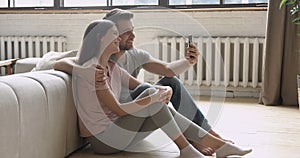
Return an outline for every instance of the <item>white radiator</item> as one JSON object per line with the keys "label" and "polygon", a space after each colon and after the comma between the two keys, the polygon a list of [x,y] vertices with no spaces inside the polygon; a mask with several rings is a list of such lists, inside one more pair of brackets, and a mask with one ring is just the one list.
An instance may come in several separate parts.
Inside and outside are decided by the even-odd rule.
{"label": "white radiator", "polygon": [[[200,54],[197,64],[187,72],[179,76],[180,79],[185,85],[197,87],[215,87],[236,88],[244,88],[260,89],[262,80],[262,76],[263,58],[265,41],[264,37],[218,37],[214,38],[208,37],[202,37],[193,39],[199,50]],[[164,61],[173,61],[177,59],[182,59],[186,50],[186,38],[180,37],[160,37],[156,39],[154,56]],[[158,80],[159,76],[147,73],[146,81],[153,82]]]}
{"label": "white radiator", "polygon": [[[46,53],[50,51],[56,51],[61,52],[66,51],[66,37],[62,36],[0,36],[0,60],[12,59],[17,58],[37,57],[41,57]],[[1,68],[1,74],[5,73],[4,72],[4,68]]]}

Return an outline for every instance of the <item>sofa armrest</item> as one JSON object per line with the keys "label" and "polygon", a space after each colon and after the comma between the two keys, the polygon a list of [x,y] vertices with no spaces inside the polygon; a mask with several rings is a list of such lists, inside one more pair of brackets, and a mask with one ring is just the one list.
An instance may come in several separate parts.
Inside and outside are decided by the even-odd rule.
{"label": "sofa armrest", "polygon": [[74,104],[72,89],[72,80],[70,76],[63,72],[51,70],[41,71],[17,74],[9,75],[0,77],[0,128],[1,126],[0,135],[0,157],[7,158],[63,158],[79,148],[84,143],[79,136],[78,129],[76,108]]}
{"label": "sofa armrest", "polygon": [[21,73],[28,72],[32,71],[32,70],[36,65],[42,58],[25,58],[23,59],[19,59],[16,63],[15,67],[15,71],[13,72],[17,73]]}

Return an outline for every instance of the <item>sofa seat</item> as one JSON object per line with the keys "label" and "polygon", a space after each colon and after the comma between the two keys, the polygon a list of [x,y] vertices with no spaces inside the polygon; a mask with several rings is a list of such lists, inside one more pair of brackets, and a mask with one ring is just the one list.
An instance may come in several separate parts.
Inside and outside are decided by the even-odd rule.
{"label": "sofa seat", "polygon": [[70,76],[62,72],[51,70],[44,71],[23,73],[0,77],[0,124],[1,128],[0,133],[0,157],[5,158],[61,158],[65,157],[80,147],[83,143],[79,136],[78,132],[76,108],[73,101],[72,88],[72,80]]}

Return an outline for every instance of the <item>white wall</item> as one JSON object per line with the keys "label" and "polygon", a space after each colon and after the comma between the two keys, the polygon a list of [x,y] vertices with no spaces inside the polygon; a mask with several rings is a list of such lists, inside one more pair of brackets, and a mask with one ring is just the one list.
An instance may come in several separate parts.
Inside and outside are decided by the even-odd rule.
{"label": "white wall", "polygon": [[[198,36],[265,36],[267,10],[252,11],[250,10],[241,11],[243,10],[214,11],[192,10],[188,11],[168,10],[170,11],[154,10],[150,11],[134,10],[135,15],[134,22],[136,30],[136,44],[140,45],[146,42],[150,42],[157,36],[169,35],[184,36],[191,34]],[[0,13],[0,35],[63,35],[67,37],[67,49],[69,50],[78,48],[80,44],[83,32],[87,24],[92,20],[98,19],[104,16],[105,12],[101,11],[95,12],[78,12],[73,11],[72,13],[62,12],[52,13],[48,12],[44,13],[26,12],[20,13]]]}

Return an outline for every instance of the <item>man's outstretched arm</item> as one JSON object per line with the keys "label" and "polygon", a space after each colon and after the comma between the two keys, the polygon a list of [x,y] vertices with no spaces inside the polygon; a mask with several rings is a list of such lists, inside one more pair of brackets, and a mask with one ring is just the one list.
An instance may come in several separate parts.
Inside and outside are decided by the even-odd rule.
{"label": "man's outstretched arm", "polygon": [[69,58],[64,58],[57,61],[55,63],[53,67],[56,70],[62,71],[70,75],[75,75],[75,76],[87,79],[89,83],[91,83],[93,86],[96,83],[102,85],[100,84],[105,84],[105,83],[107,79],[106,75],[103,75],[103,68],[99,65],[91,65],[87,67],[85,67],[78,65],[76,61],[76,57],[67,57]]}
{"label": "man's outstretched arm", "polygon": [[190,68],[193,64],[197,63],[199,54],[197,47],[192,43],[189,48],[187,48],[188,51],[186,55],[186,58],[184,59],[173,61],[169,63],[156,59],[151,57],[148,63],[143,64],[143,67],[145,70],[155,74],[163,76],[170,77],[176,76],[184,72]]}
{"label": "man's outstretched arm", "polygon": [[73,68],[76,64],[76,57],[67,57],[69,58],[64,58],[57,61],[55,63],[53,67],[56,70],[62,71],[69,74],[70,75],[72,75],[73,71]]}

